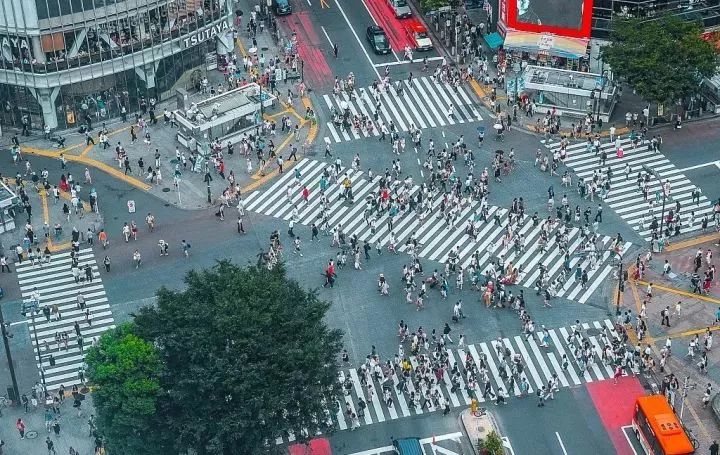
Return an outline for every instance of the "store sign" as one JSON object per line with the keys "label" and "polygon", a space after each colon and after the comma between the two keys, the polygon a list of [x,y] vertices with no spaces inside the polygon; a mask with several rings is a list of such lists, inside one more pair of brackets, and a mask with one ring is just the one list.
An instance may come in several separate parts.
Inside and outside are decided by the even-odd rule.
{"label": "store sign", "polygon": [[507,1],[514,1],[512,0],[499,0],[500,19],[503,24],[507,24],[508,14],[508,8]]}
{"label": "store sign", "polygon": [[187,48],[195,46],[210,39],[214,38],[219,35],[227,31],[231,27],[227,20],[222,22],[222,23],[214,25],[208,28],[202,30],[188,37],[183,39],[184,46]]}
{"label": "store sign", "polygon": [[0,36],[0,47],[12,50],[16,50],[20,53],[24,49],[28,54],[32,56],[32,52],[31,47],[29,41],[26,37],[8,36]]}
{"label": "store sign", "polygon": [[537,44],[539,49],[544,50],[549,50],[553,48],[554,46],[554,35],[550,34],[543,34],[538,38],[538,42]]}

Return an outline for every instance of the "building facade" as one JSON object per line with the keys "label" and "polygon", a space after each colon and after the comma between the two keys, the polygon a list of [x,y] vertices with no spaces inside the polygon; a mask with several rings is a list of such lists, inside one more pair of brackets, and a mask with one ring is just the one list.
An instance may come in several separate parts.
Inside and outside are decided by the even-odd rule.
{"label": "building facade", "polygon": [[651,19],[662,14],[668,13],[680,16],[686,19],[701,22],[706,29],[715,29],[720,27],[720,0],[594,0],[592,11],[592,34],[593,38],[608,39],[613,19],[619,17],[641,17]]}
{"label": "building facade", "polygon": [[233,11],[228,0],[0,0],[0,123],[19,127],[25,117],[34,129],[48,126],[61,129],[77,127],[88,115],[94,123],[119,116],[123,105],[129,113],[137,110],[141,99],[164,99],[178,87],[186,88],[208,68],[217,65],[217,59],[233,51]]}

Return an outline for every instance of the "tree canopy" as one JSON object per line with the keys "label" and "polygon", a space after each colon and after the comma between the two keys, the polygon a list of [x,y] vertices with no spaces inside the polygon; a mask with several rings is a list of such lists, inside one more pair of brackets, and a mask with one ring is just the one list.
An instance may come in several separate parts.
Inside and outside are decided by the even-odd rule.
{"label": "tree canopy", "polygon": [[288,280],[282,266],[269,270],[262,267],[241,268],[224,260],[211,269],[190,272],[185,276],[186,289],[178,292],[162,288],[157,292],[158,300],[156,306],[143,308],[135,315],[132,330],[145,342],[153,346],[162,366],[159,382],[162,393],[156,406],[159,429],[173,436],[175,453],[188,451],[199,454],[252,454],[260,452],[266,442],[271,442],[285,430],[293,431],[300,438],[304,429],[312,433],[328,419],[327,408],[331,408],[340,394],[340,386],[337,380],[338,356],[342,341],[342,332],[328,328],[323,320],[330,303],[319,300],[316,294],[302,289],[296,281]]}
{"label": "tree canopy", "polygon": [[88,379],[95,385],[94,402],[97,412],[97,425],[100,432],[107,437],[110,452],[122,454],[157,454],[164,444],[163,439],[167,436],[156,433],[157,423],[158,400],[161,391],[159,378],[163,367],[157,352],[153,346],[132,333],[132,324],[125,324],[103,334],[99,341],[98,346],[90,349],[86,357]]}
{"label": "tree canopy", "polygon": [[717,58],[712,44],[702,39],[702,29],[700,24],[682,19],[675,16],[666,15],[654,20],[635,18],[615,21],[611,35],[611,44],[602,48],[602,57],[605,63],[610,65],[615,76],[627,82],[644,99],[659,103],[667,103],[674,102],[697,92],[699,84],[704,77],[711,77],[716,73]]}

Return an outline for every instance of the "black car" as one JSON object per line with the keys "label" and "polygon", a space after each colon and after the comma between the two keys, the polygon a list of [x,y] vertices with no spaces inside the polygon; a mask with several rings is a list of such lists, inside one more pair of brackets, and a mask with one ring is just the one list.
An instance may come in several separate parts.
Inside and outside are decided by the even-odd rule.
{"label": "black car", "polygon": [[367,27],[366,35],[367,39],[370,44],[373,51],[377,54],[387,54],[391,52],[390,45],[386,34],[382,27],[376,25],[372,25]]}
{"label": "black car", "polygon": [[292,12],[292,7],[289,0],[273,0],[272,3],[275,14],[279,16],[291,14]]}

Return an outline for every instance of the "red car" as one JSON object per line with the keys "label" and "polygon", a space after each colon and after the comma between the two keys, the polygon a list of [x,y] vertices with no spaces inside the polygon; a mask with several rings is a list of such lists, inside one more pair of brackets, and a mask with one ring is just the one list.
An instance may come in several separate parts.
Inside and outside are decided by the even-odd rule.
{"label": "red car", "polygon": [[433,49],[433,45],[425,26],[416,19],[412,19],[407,21],[406,20],[405,31],[407,36],[415,51],[425,51]]}

